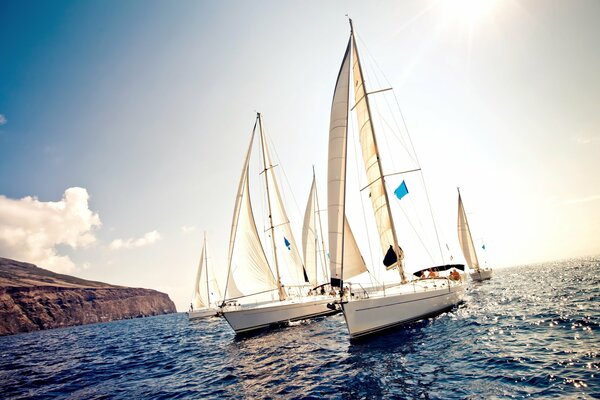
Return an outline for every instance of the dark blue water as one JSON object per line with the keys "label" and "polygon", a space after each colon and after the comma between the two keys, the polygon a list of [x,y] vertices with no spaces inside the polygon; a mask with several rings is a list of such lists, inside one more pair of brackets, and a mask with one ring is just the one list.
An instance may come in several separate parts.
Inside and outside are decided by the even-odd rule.
{"label": "dark blue water", "polygon": [[0,338],[0,397],[5,398],[199,398],[412,398],[435,399],[462,398],[600,398],[600,258],[499,270],[491,281],[473,285],[464,304],[451,312],[363,342],[349,343],[342,315],[301,323],[246,339],[236,339],[224,320],[214,319],[190,323],[182,314],[60,329]]}

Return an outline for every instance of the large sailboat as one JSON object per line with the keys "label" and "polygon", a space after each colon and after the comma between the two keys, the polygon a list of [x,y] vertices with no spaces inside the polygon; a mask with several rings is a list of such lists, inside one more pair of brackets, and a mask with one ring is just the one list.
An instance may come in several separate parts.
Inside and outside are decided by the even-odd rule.
{"label": "large sailboat", "polygon": [[474,245],[466,214],[459,189],[457,187],[458,193],[458,219],[457,228],[459,241],[466,263],[470,267],[469,274],[473,281],[482,281],[491,279],[492,275],[492,269],[487,267],[480,267],[479,261],[477,255]]}
{"label": "large sailboat", "polygon": [[[329,308],[328,304],[332,299],[329,295],[308,296],[310,284],[295,241],[280,192],[264,131],[261,114],[257,113],[256,120],[244,162],[238,188],[231,231],[228,261],[228,274],[225,298],[222,308],[224,317],[236,334],[249,332],[274,325],[330,314],[337,311]],[[260,173],[264,178],[267,208],[267,221],[266,232],[268,237],[263,246],[256,225],[250,197],[250,180],[249,165],[255,134],[258,128],[262,158],[262,169]],[[268,249],[271,257],[266,257]]]}
{"label": "large sailboat", "polygon": [[[331,284],[343,288],[340,301],[350,338],[354,339],[437,314],[450,309],[462,301],[466,284],[462,277],[451,279],[457,275],[446,274],[452,267],[432,265],[431,279],[417,279],[415,274],[407,274],[404,265],[405,254],[399,243],[386,182],[391,175],[403,175],[405,172],[385,175],[371,111],[370,96],[386,89],[367,92],[353,27],[350,19],[351,33],[337,79],[332,103],[329,138],[328,173],[328,217]],[[400,280],[390,285],[377,285],[357,290],[355,284],[348,285],[350,277],[347,270],[354,271],[357,265],[366,271],[365,263],[346,218],[348,211],[347,207],[348,177],[347,165],[349,135],[348,122],[349,114],[353,109],[356,113],[359,139],[366,180],[366,186],[372,209],[372,219],[377,230],[383,266],[388,270],[398,269]],[[399,199],[409,192],[403,182],[394,192]],[[354,106],[350,102],[350,84],[354,87]]]}
{"label": "large sailboat", "polygon": [[[205,234],[199,264],[196,273],[193,297],[188,316],[189,320],[216,316],[219,312],[219,308],[217,303],[221,300],[219,288],[217,284],[216,277],[212,269],[209,269],[206,241],[206,236]],[[211,296],[213,301],[211,302]]]}

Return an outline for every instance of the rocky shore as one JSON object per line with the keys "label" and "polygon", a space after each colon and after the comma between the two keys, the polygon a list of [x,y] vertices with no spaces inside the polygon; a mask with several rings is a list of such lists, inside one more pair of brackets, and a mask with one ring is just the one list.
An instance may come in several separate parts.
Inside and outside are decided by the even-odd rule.
{"label": "rocky shore", "polygon": [[47,329],[157,315],[176,312],[174,304],[166,294],[148,289],[122,287],[99,282],[89,281],[67,275],[57,274],[30,264],[0,257],[0,335],[12,334]]}

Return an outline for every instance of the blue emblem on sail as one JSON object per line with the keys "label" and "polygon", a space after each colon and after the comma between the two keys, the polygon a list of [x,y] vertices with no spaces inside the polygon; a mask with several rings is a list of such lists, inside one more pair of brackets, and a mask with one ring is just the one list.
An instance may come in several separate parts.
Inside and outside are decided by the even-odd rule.
{"label": "blue emblem on sail", "polygon": [[402,199],[403,197],[409,193],[406,184],[404,180],[403,180],[399,187],[394,191],[394,193],[398,199]]}
{"label": "blue emblem on sail", "polygon": [[289,250],[291,250],[291,244],[288,240],[288,239],[284,237],[284,241],[285,245],[288,249]]}
{"label": "blue emblem on sail", "polygon": [[482,247],[483,250],[487,249],[486,248],[485,244],[483,244]]}

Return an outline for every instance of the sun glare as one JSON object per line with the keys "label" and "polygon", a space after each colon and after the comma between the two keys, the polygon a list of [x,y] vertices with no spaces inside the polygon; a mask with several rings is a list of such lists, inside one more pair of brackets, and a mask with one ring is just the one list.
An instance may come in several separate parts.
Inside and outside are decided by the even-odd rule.
{"label": "sun glare", "polygon": [[496,4],[496,0],[442,0],[441,3],[445,15],[454,17],[460,20],[465,24],[470,26],[476,23],[491,13]]}

